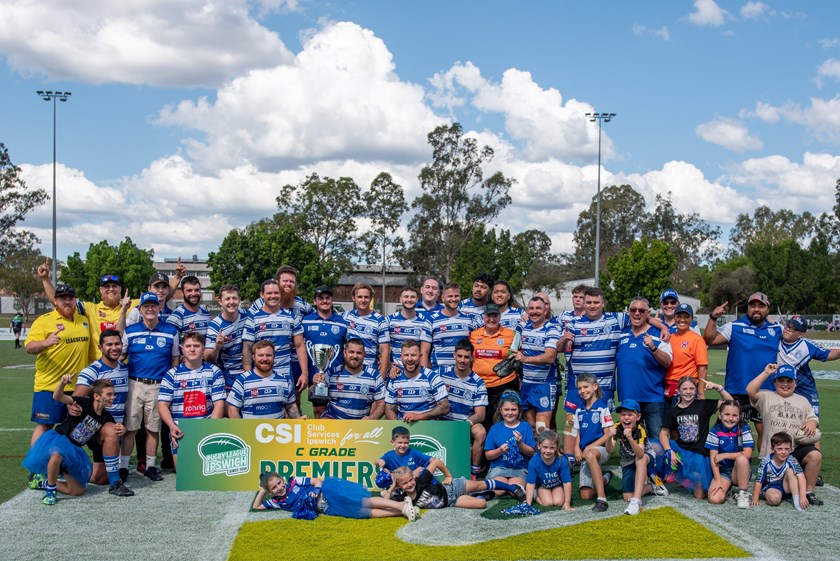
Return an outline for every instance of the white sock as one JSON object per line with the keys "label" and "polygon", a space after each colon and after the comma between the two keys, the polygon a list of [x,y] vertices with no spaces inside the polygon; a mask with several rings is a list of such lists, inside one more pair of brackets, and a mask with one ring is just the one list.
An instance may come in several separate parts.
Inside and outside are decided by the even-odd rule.
{"label": "white sock", "polygon": [[798,495],[793,495],[792,498],[794,507],[799,511],[803,511],[804,510],[801,506],[800,501],[800,496]]}
{"label": "white sock", "polygon": [[598,498],[595,500],[601,501],[607,502],[605,501],[607,501],[606,497],[597,497]]}
{"label": "white sock", "polygon": [[119,464],[119,468],[122,469],[128,469],[129,465],[130,456],[128,456],[120,455]]}
{"label": "white sock", "polygon": [[147,469],[150,467],[155,467],[155,464],[156,456],[151,456],[147,455],[146,458],[146,465]]}

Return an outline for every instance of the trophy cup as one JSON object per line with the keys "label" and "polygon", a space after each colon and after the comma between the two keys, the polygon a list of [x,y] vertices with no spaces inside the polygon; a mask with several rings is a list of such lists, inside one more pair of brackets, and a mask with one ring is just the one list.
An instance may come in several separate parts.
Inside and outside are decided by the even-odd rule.
{"label": "trophy cup", "polygon": [[326,405],[329,401],[328,390],[328,386],[326,378],[326,372],[337,355],[338,345],[312,344],[307,341],[307,349],[320,374],[324,375],[325,379],[312,386],[309,391],[308,399],[314,405]]}

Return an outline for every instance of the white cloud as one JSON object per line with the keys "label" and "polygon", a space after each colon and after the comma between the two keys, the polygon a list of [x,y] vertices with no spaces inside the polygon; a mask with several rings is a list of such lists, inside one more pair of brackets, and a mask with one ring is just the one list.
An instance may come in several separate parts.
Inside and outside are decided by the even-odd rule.
{"label": "white cloud", "polygon": [[690,21],[696,25],[701,26],[711,26],[718,27],[724,24],[725,20],[729,13],[716,4],[715,0],[694,0],[695,11],[688,16]]}
{"label": "white cloud", "polygon": [[[264,27],[250,15],[248,0],[148,0],[141,2],[68,2],[61,0],[41,0],[37,2],[5,3],[0,21],[0,52],[5,53],[7,63],[22,76],[43,75],[52,80],[71,80],[98,84],[114,82],[141,85],[170,86],[214,86],[248,69],[270,67],[291,62],[292,56],[276,33]],[[271,8],[271,4],[296,4],[277,0],[262,0],[263,8]]]}
{"label": "white cloud", "polygon": [[783,120],[804,126],[817,138],[835,143],[840,143],[840,93],[832,99],[810,98],[810,106],[803,107],[799,104],[790,101],[780,106],[776,106],[759,101],[754,112],[744,111],[740,112],[742,117],[757,117],[768,123],[777,123]]}
{"label": "white cloud", "polygon": [[739,153],[749,150],[755,150],[763,148],[763,143],[760,138],[751,134],[744,123],[733,119],[723,118],[717,118],[710,121],[703,123],[696,127],[695,132],[706,141]]}
{"label": "white cloud", "polygon": [[192,138],[186,141],[188,152],[201,169],[238,166],[249,162],[261,169],[276,170],[318,160],[387,158],[397,162],[416,161],[427,155],[426,133],[446,121],[425,106],[423,87],[401,81],[396,74],[393,58],[384,43],[371,32],[353,23],[342,22],[329,25],[309,37],[292,64],[264,70],[253,70],[223,86],[217,93],[215,102],[204,98],[161,110],[159,124],[183,126],[203,133],[204,140]]}
{"label": "white cloud", "polygon": [[763,2],[757,1],[750,1],[741,7],[740,12],[741,16],[747,19],[767,19],[775,15],[776,11],[774,9]]}
{"label": "white cloud", "polygon": [[[501,82],[494,83],[482,77],[479,69],[470,62],[454,64],[447,72],[436,74],[430,81],[434,89],[428,97],[436,106],[447,108],[450,112],[468,103],[482,112],[503,113],[506,131],[512,139],[522,144],[521,154],[525,159],[538,161],[550,158],[592,159],[597,155],[598,137],[598,127],[586,119],[585,114],[596,111],[590,104],[573,99],[564,100],[562,94],[555,88],[542,89],[533,79],[530,73],[515,69],[509,69],[504,72]],[[614,156],[614,148],[611,140],[604,131],[602,142],[602,159],[607,160]]]}
{"label": "white cloud", "polygon": [[635,36],[649,35],[661,38],[665,41],[670,41],[670,33],[666,25],[658,29],[649,28],[643,25],[633,23],[632,29]]}
{"label": "white cloud", "polygon": [[840,60],[829,58],[820,65],[817,70],[818,75],[822,77],[832,78],[836,80],[840,78]]}
{"label": "white cloud", "polygon": [[826,49],[835,47],[840,45],[840,38],[833,38],[829,39],[821,39],[818,41],[821,47]]}

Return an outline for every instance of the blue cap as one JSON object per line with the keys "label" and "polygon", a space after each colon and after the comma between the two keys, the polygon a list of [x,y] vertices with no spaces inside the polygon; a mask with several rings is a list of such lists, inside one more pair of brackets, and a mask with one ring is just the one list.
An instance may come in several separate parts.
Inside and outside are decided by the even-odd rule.
{"label": "blue cap", "polygon": [[158,297],[155,293],[151,292],[146,292],[141,295],[139,302],[140,307],[147,302],[151,302],[155,303],[159,305],[160,303]]}
{"label": "blue cap", "polygon": [[773,377],[773,381],[783,378],[788,378],[796,381],[796,371],[792,366],[784,364],[786,365],[780,365],[776,371]]}
{"label": "blue cap", "polygon": [[684,303],[680,303],[675,310],[675,315],[680,313],[684,313],[689,315],[693,317],[693,311],[692,307],[688,304]]}
{"label": "blue cap", "polygon": [[618,407],[616,407],[616,412],[620,412],[623,410],[638,412],[640,412],[640,405],[636,400],[632,399],[624,399]]}
{"label": "blue cap", "polygon": [[672,298],[679,301],[679,295],[674,289],[670,288],[665,290],[661,293],[660,299],[660,303],[661,302],[668,298]]}
{"label": "blue cap", "polygon": [[787,325],[792,327],[794,330],[799,331],[803,333],[807,331],[808,327],[807,321],[799,315],[795,315],[787,320]]}

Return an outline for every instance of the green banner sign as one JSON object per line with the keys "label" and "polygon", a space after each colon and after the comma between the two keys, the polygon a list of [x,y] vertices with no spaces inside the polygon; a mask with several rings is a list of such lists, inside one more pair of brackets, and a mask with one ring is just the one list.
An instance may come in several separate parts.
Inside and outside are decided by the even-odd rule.
{"label": "green banner sign", "polygon": [[[331,420],[183,419],[178,423],[184,434],[178,449],[177,490],[223,490],[240,491],[257,489],[259,473],[267,471],[275,471],[286,477],[337,477],[357,482],[373,490],[377,469],[374,462],[392,448],[390,437],[393,428],[405,424],[398,421],[351,421]],[[412,447],[445,463],[454,477],[469,477],[469,423],[457,421],[424,421],[410,425]]]}

